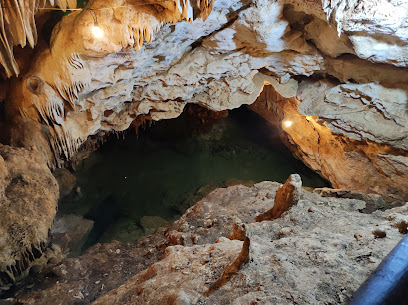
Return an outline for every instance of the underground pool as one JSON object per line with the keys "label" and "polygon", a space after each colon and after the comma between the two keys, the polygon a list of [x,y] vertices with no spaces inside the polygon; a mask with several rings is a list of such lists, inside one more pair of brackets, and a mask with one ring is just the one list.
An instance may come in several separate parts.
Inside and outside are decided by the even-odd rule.
{"label": "underground pool", "polygon": [[176,119],[158,122],[136,133],[129,131],[117,137],[112,137],[96,151],[75,166],[75,173],[77,180],[77,192],[61,200],[59,206],[59,213],[81,215],[94,221],[94,226],[84,248],[98,242],[108,242],[115,239],[124,242],[133,242],[152,231],[155,227],[162,226],[180,216],[189,207],[216,188],[239,184],[250,186],[258,182],[266,180],[284,182],[291,173],[298,173],[302,177],[303,185],[311,187],[323,187],[329,184],[298,160],[294,158],[292,154],[279,140],[279,131],[275,129],[258,115],[242,107],[229,112],[228,116],[209,123],[202,123],[202,119],[184,114]]}

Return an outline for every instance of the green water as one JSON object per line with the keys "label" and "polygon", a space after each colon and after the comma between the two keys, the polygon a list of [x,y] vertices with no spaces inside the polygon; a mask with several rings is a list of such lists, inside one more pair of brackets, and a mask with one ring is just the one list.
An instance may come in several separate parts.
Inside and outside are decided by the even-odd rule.
{"label": "green water", "polygon": [[204,126],[196,119],[184,115],[178,119],[162,121],[140,132],[138,136],[134,133],[127,133],[124,138],[111,140],[77,166],[76,172],[80,193],[60,203],[61,212],[80,214],[95,221],[95,226],[87,245],[97,242],[107,242],[113,239],[124,241],[135,241],[143,235],[151,232],[141,225],[141,219],[145,216],[160,216],[149,220],[160,224],[160,220],[171,221],[178,217],[189,207],[215,188],[238,183],[249,185],[265,180],[284,182],[290,174],[297,173],[301,175],[304,185],[312,187],[326,187],[327,183],[293,156],[279,141],[277,131],[257,115],[245,109],[230,111],[229,116],[209,126]]}

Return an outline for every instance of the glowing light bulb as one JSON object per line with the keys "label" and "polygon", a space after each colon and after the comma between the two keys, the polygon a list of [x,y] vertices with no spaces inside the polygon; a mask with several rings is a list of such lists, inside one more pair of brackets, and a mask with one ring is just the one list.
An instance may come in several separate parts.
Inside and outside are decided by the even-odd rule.
{"label": "glowing light bulb", "polygon": [[288,120],[283,122],[284,126],[288,128],[292,126],[293,122]]}
{"label": "glowing light bulb", "polygon": [[103,30],[98,26],[93,26],[92,29],[92,33],[96,39],[97,37],[98,39],[103,38],[104,34]]}

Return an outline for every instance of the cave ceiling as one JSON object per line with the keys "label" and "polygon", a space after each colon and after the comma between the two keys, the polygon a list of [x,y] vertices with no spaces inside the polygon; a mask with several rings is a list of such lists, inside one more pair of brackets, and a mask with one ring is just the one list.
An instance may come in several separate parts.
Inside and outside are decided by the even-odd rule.
{"label": "cave ceiling", "polygon": [[[351,158],[369,160],[374,173],[393,180],[393,190],[403,188],[396,185],[408,182],[402,178],[408,170],[407,57],[408,31],[408,4],[397,0],[387,1],[326,0],[316,1],[279,0],[151,1],[109,0],[88,2],[85,9],[75,10],[65,16],[54,28],[49,42],[37,46],[17,79],[19,69],[13,56],[13,45],[34,46],[36,41],[35,18],[44,6],[57,6],[63,9],[75,7],[75,3],[60,1],[52,3],[32,1],[2,1],[2,66],[8,79],[2,85],[8,93],[3,95],[8,144],[38,148],[50,166],[59,165],[62,159],[71,159],[89,136],[108,132],[125,130],[136,120],[159,120],[178,117],[188,102],[217,111],[236,108],[254,102],[266,84],[271,84],[282,98],[295,98],[296,117],[306,116],[314,118],[308,125],[312,130],[322,127],[331,139],[338,139],[335,155],[343,161]],[[335,177],[338,169],[319,161],[319,152],[314,150],[312,141],[308,144],[301,141],[308,136],[300,134],[294,123],[292,129],[284,128],[290,142],[297,147],[298,155],[312,168],[320,172],[336,186],[348,186]],[[104,32],[104,38],[96,39],[90,31],[96,20]],[[359,157],[347,155],[345,150],[358,150]],[[343,143],[353,143],[346,149]],[[375,180],[369,186],[374,189]]]}

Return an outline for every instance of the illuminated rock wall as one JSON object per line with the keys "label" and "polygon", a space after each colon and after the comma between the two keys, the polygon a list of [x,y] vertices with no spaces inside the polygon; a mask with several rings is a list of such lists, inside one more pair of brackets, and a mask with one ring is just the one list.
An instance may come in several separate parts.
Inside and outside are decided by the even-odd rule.
{"label": "illuminated rock wall", "polygon": [[[342,162],[332,158],[326,159],[327,167],[311,163],[308,159],[325,159],[319,152],[319,142],[310,143],[307,155],[300,152],[307,149],[295,136],[290,139],[298,148],[297,153],[308,164],[337,186],[366,190],[366,177],[371,176],[370,192],[384,193],[391,191],[406,199],[406,188],[400,184],[407,169],[408,122],[406,86],[408,79],[408,72],[406,68],[408,33],[406,4],[396,1],[305,1],[287,0],[273,1],[261,0],[247,1],[221,0],[212,2],[188,3],[175,1],[135,3],[122,0],[89,2],[106,36],[99,40],[93,37],[90,31],[94,21],[89,11],[74,12],[65,17],[54,29],[49,48],[39,49],[31,66],[21,78],[12,80],[5,106],[8,120],[10,143],[14,145],[37,146],[52,167],[55,160],[72,157],[89,136],[104,131],[120,131],[126,129],[135,120],[158,120],[177,117],[187,103],[196,103],[213,110],[226,110],[253,103],[266,82],[270,84],[285,98],[296,98],[300,114],[312,116],[324,133],[380,149],[372,149],[369,154],[359,154],[358,162],[374,164],[364,179],[359,176],[347,179],[338,174]],[[344,145],[334,146],[331,156],[344,154]],[[388,188],[382,177],[389,177],[392,187]],[[301,139],[303,130],[296,127],[296,121],[293,126]],[[33,121],[42,127],[32,128]],[[350,180],[362,180],[358,183],[349,183]],[[43,146],[50,142],[50,150]]]}

